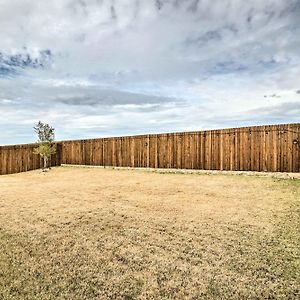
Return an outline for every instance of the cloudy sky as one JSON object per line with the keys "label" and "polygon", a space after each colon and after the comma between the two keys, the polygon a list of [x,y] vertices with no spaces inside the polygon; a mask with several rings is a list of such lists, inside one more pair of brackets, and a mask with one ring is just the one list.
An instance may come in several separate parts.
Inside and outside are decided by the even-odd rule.
{"label": "cloudy sky", "polygon": [[264,124],[299,122],[300,118],[300,0],[83,0],[55,0],[47,1],[25,0],[0,0],[0,144],[26,143],[36,141],[32,127],[39,120],[49,123],[56,128],[57,140],[67,139],[194,130]]}

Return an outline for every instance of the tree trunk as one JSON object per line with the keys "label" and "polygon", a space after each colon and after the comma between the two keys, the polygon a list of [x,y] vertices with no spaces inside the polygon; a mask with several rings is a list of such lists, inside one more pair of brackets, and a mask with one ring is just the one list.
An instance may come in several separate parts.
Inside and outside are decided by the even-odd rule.
{"label": "tree trunk", "polygon": [[46,169],[48,164],[48,158],[46,157],[44,157],[44,169]]}

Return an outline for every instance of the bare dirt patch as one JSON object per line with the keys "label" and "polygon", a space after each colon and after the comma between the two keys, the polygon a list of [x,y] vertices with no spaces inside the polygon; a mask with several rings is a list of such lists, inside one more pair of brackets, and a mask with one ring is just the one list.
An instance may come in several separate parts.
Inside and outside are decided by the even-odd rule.
{"label": "bare dirt patch", "polygon": [[300,295],[300,237],[300,181],[253,177],[197,174],[164,174],[125,170],[55,168],[46,174],[36,171],[0,177],[0,299],[258,299],[298,299]]}

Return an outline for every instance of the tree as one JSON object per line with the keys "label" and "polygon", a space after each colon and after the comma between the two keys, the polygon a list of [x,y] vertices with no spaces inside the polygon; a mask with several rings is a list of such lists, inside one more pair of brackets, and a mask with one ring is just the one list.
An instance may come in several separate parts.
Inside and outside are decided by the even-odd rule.
{"label": "tree", "polygon": [[40,144],[38,147],[34,149],[34,154],[40,155],[42,157],[43,161],[43,170],[45,170],[48,166],[48,162],[52,155],[56,153],[56,146],[52,144],[54,140],[55,136],[54,131],[56,130],[49,125],[49,124],[39,121],[34,127],[34,129],[38,136],[38,141],[36,142]]}

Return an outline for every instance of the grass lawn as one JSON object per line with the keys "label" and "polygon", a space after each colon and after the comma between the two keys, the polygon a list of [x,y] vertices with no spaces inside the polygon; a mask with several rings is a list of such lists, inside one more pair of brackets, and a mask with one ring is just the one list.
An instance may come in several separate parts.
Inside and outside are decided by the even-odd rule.
{"label": "grass lawn", "polygon": [[300,299],[300,180],[284,180],[247,176],[180,174],[161,174],[142,171],[128,170],[65,168],[53,168],[48,174],[36,171],[0,177],[0,299]]}

